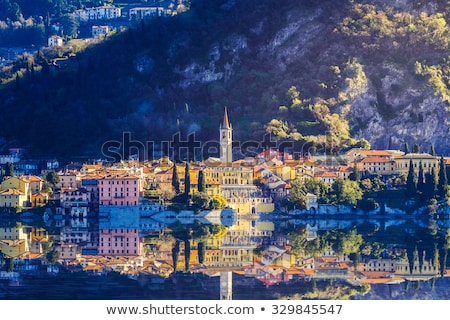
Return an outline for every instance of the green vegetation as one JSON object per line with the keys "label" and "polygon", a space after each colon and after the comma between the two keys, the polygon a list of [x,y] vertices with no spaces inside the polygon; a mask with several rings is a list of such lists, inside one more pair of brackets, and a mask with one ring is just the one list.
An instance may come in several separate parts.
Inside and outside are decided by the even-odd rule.
{"label": "green vegetation", "polygon": [[[375,107],[385,121],[397,116],[386,98],[381,65],[394,65],[405,73],[402,82],[388,89],[400,95],[407,88],[424,88],[427,84],[431,93],[448,102],[450,30],[446,22],[450,9],[445,1],[435,1],[426,7],[414,1],[414,11],[388,3],[344,1],[337,7],[335,1],[266,0],[257,2],[237,1],[232,9],[227,9],[226,0],[215,1],[191,0],[191,10],[173,17],[149,20],[110,37],[97,45],[84,48],[74,41],[65,48],[20,55],[15,65],[2,68],[1,111],[9,116],[0,118],[1,137],[12,142],[29,146],[30,154],[50,156],[101,156],[101,146],[105,141],[120,140],[123,132],[130,132],[134,139],[141,141],[160,141],[170,139],[174,132],[189,133],[195,128],[197,139],[207,141],[217,136],[217,127],[225,105],[229,107],[237,140],[253,139],[259,141],[265,132],[270,132],[280,140],[290,139],[319,151],[332,153],[344,148],[366,144],[367,140],[354,139],[355,133],[367,125],[364,121],[351,129],[348,119],[353,102],[370,88],[375,87],[377,100],[366,102]],[[22,21],[14,32],[27,32],[27,38],[36,37],[36,48],[42,43],[42,30],[47,28],[46,17],[39,20],[36,16],[58,18],[70,35],[75,27],[66,14],[71,10],[88,4],[84,1],[53,1],[39,0],[36,4],[22,0],[0,0],[1,12],[12,21]],[[289,17],[295,16],[298,21],[308,20],[308,26],[315,26],[314,38],[305,38],[305,25],[289,35],[281,34]],[[0,39],[25,38],[6,34],[11,25],[0,31]],[[65,62],[58,65],[63,56]]]}

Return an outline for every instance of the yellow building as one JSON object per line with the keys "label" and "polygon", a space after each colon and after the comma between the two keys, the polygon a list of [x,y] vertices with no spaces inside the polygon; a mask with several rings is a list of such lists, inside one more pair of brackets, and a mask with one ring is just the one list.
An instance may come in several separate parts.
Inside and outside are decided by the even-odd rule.
{"label": "yellow building", "polygon": [[419,168],[420,163],[422,163],[424,173],[429,172],[431,173],[432,169],[434,169],[434,172],[437,174],[439,170],[439,162],[438,157],[436,157],[426,153],[410,153],[400,157],[395,158],[395,169],[397,174],[408,174],[409,168],[411,161],[414,168],[415,173],[418,174]]}
{"label": "yellow building", "polygon": [[43,206],[48,203],[49,198],[49,194],[44,192],[40,192],[38,193],[33,193],[31,199],[31,204],[33,207],[38,206]]}
{"label": "yellow building", "polygon": [[251,168],[236,166],[218,166],[216,167],[208,167],[203,170],[204,174],[207,191],[209,195],[221,195],[227,200],[229,207],[235,209],[238,213],[247,214],[261,212],[272,212],[274,209],[274,205],[271,198],[263,197],[258,189],[253,183],[253,169]]}
{"label": "yellow building", "polygon": [[26,244],[25,240],[0,240],[0,252],[7,256],[14,258],[19,256],[26,252],[25,248]]}
{"label": "yellow building", "polygon": [[44,180],[41,178],[37,176],[33,175],[27,175],[25,176],[20,176],[20,179],[24,180],[24,181],[29,183],[29,186],[32,193],[37,193],[41,192],[43,188]]}
{"label": "yellow building", "polygon": [[0,191],[0,207],[8,208],[21,207],[27,206],[29,203],[27,195],[23,192],[17,189],[11,188],[13,189],[8,189]]}
{"label": "yellow building", "polygon": [[[31,243],[32,239],[31,232],[30,227],[24,227],[20,225],[13,227],[0,227],[0,240],[24,240],[25,242],[25,250],[28,251],[29,249],[29,244]],[[30,232],[27,232],[27,228],[30,231]]]}
{"label": "yellow building", "polygon": [[[19,190],[21,194],[20,200],[19,197],[17,200],[20,206],[26,206],[30,204],[31,202],[31,196],[32,192],[30,187],[30,183],[26,180],[19,177],[10,177],[6,179],[0,184],[0,191],[13,190]],[[22,193],[24,196],[25,194],[25,201],[23,201]],[[7,203],[12,203],[12,201],[7,201]],[[11,198],[7,198],[4,200],[13,199]],[[2,206],[5,206],[4,203],[2,203]],[[14,205],[10,206],[13,207]]]}

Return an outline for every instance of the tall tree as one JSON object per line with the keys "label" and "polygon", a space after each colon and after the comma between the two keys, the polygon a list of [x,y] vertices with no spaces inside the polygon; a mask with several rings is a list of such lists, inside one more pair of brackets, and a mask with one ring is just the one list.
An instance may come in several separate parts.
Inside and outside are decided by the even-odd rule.
{"label": "tall tree", "polygon": [[412,160],[410,160],[409,167],[406,184],[406,196],[408,197],[412,197],[416,195],[417,188],[416,183],[416,175],[414,169]]}
{"label": "tall tree", "polygon": [[190,193],[190,174],[189,170],[190,170],[189,164],[190,163],[186,162],[185,169],[185,175],[184,186],[185,184],[184,192],[187,198],[189,197]]}
{"label": "tall tree", "polygon": [[184,244],[185,248],[184,247],[185,257],[185,271],[187,271],[189,270],[189,266],[190,258],[191,248],[189,239],[185,239],[187,240],[184,240]]}
{"label": "tall tree", "polygon": [[425,199],[430,199],[434,197],[436,192],[437,186],[436,175],[433,167],[431,171],[432,172],[427,172],[425,175],[425,183],[424,194]]}
{"label": "tall tree", "polygon": [[448,182],[445,165],[445,161],[443,156],[441,156],[439,164],[439,170],[438,189],[438,194],[441,198],[445,198],[447,195],[448,186]]}
{"label": "tall tree", "polygon": [[177,266],[180,250],[180,244],[179,240],[176,240],[174,247],[172,249],[172,259],[174,272],[178,271],[177,270]]}
{"label": "tall tree", "polygon": [[200,264],[203,264],[206,253],[206,247],[204,242],[203,241],[198,243],[198,260]]}
{"label": "tall tree", "polygon": [[430,149],[430,155],[435,156],[436,156],[435,147],[434,143],[432,143]]}
{"label": "tall tree", "polygon": [[424,174],[422,162],[421,160],[419,163],[419,168],[417,182],[417,190],[421,193],[423,194],[425,190],[425,185]]}
{"label": "tall tree", "polygon": [[180,184],[178,175],[177,166],[175,162],[173,166],[172,179],[172,185],[174,189],[176,194],[179,194],[180,192]]}
{"label": "tall tree", "polygon": [[412,149],[412,153],[420,153],[420,146],[418,144],[414,144]]}
{"label": "tall tree", "polygon": [[5,176],[13,177],[15,175],[14,170],[14,164],[10,162],[7,162],[6,165],[5,172]]}
{"label": "tall tree", "polygon": [[198,176],[198,191],[200,192],[204,192],[206,190],[206,186],[205,181],[204,174],[203,170],[200,170]]}
{"label": "tall tree", "polygon": [[409,146],[407,142],[405,142],[404,146],[404,150],[405,154],[408,154],[409,152]]}

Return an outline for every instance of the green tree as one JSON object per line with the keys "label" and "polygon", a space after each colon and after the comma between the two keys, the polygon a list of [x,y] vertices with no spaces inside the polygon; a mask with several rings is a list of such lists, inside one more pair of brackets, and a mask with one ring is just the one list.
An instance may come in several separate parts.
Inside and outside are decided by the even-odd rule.
{"label": "green tree", "polygon": [[204,242],[199,242],[198,245],[198,259],[200,264],[203,264],[206,253],[206,247]]}
{"label": "green tree", "polygon": [[10,257],[6,259],[6,271],[9,272],[13,272],[14,270],[14,258]]}
{"label": "green tree", "polygon": [[184,242],[184,246],[185,246],[184,250],[185,254],[185,271],[188,271],[189,269],[190,256],[191,250],[190,240],[189,239],[185,239]]}
{"label": "green tree", "polygon": [[15,175],[14,168],[14,164],[10,162],[7,162],[6,165],[5,172],[5,176],[13,177]]}
{"label": "green tree", "polygon": [[445,162],[444,157],[442,156],[440,157],[439,168],[439,173],[438,184],[437,188],[438,194],[441,198],[445,198],[447,197],[448,185],[448,181],[446,173]]}
{"label": "green tree", "polygon": [[200,170],[198,174],[198,190],[200,193],[206,191],[206,186],[204,174],[203,170]]}
{"label": "green tree", "polygon": [[417,191],[416,182],[416,175],[414,169],[412,160],[410,160],[409,167],[406,184],[406,196],[409,197],[413,197],[415,196]]}
{"label": "green tree", "polygon": [[191,186],[190,179],[190,171],[189,164],[190,163],[186,162],[185,169],[185,175],[184,186],[185,184],[184,192],[187,200],[188,198],[189,200],[190,192],[190,184]]}
{"label": "green tree", "polygon": [[225,208],[228,204],[226,199],[222,196],[220,195],[216,195],[212,197],[211,205],[212,209],[221,209]]}
{"label": "green tree", "polygon": [[50,251],[46,254],[46,257],[47,261],[51,264],[55,264],[58,260],[60,256],[60,253],[54,249]]}
{"label": "green tree", "polygon": [[73,15],[69,14],[65,14],[61,17],[60,21],[64,35],[71,38],[76,38],[78,35],[79,22],[77,20]]}
{"label": "green tree", "polygon": [[45,177],[45,180],[49,183],[54,187],[56,184],[60,182],[60,178],[56,171],[54,170],[52,170],[48,172]]}
{"label": "green tree", "polygon": [[433,167],[431,171],[432,172],[429,172],[425,173],[425,182],[424,191],[423,195],[425,199],[430,199],[434,197],[436,193],[437,187],[437,181],[435,172]]}
{"label": "green tree", "polygon": [[306,194],[303,183],[300,179],[294,179],[291,183],[291,190],[288,197],[288,200],[291,205],[296,207],[299,208],[304,208],[306,207],[307,197],[306,199]]}
{"label": "green tree", "polygon": [[409,153],[409,146],[407,142],[405,142],[404,147],[404,153],[407,154]]}
{"label": "green tree", "polygon": [[353,171],[350,175],[350,179],[354,181],[357,181],[359,184],[360,178],[360,177],[359,173],[357,169],[357,163],[355,160],[353,167]]}
{"label": "green tree", "polygon": [[174,189],[176,194],[179,194],[180,192],[180,182],[179,180],[177,166],[175,162],[173,166],[172,179],[172,185]]}
{"label": "green tree", "polygon": [[356,181],[349,180],[345,180],[338,178],[333,184],[332,188],[335,196],[335,199],[338,204],[355,205],[357,204],[358,200],[361,200],[363,196],[363,193],[359,185]]}
{"label": "green tree", "polygon": [[303,225],[298,227],[294,230],[288,233],[288,235],[293,253],[298,257],[300,257],[304,255],[307,242],[307,233],[308,235],[307,229],[305,225]]}
{"label": "green tree", "polygon": [[423,167],[422,162],[421,160],[419,163],[419,168],[417,182],[417,189],[422,195],[425,191],[425,183]]}
{"label": "green tree", "polygon": [[412,149],[412,153],[420,153],[420,146],[418,144],[414,144]]}
{"label": "green tree", "polygon": [[430,149],[430,155],[435,156],[436,156],[435,146],[434,143],[432,143]]}
{"label": "green tree", "polygon": [[192,205],[195,211],[196,210],[205,210],[210,208],[210,204],[212,200],[210,196],[205,192],[196,192],[192,197]]}
{"label": "green tree", "polygon": [[180,250],[180,242],[181,241],[177,240],[176,241],[173,248],[172,249],[172,259],[174,272],[178,271],[177,270],[177,267]]}

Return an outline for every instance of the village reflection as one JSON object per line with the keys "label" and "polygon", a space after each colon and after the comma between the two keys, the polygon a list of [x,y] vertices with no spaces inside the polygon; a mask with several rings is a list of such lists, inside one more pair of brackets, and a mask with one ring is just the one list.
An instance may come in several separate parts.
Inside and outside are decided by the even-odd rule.
{"label": "village reflection", "polygon": [[[443,281],[448,274],[449,221],[436,219],[432,216],[419,216],[391,219],[367,217],[332,219],[301,217],[288,219],[273,215],[238,216],[230,209],[202,212],[172,212],[156,207],[146,209],[137,206],[132,208],[120,207],[109,207],[95,216],[84,213],[47,212],[43,218],[31,217],[26,221],[3,220],[0,229],[0,241],[2,271],[0,285],[6,297],[14,291],[14,286],[33,286],[33,279],[58,276],[69,273],[74,277],[81,275],[96,279],[105,278],[114,274],[135,282],[140,294],[129,292],[133,298],[186,299],[198,298],[210,299],[338,299],[370,297],[371,290],[380,286],[401,285],[399,294],[408,292],[409,288],[425,290],[429,283],[433,289],[437,281]],[[129,210],[136,210],[137,214],[130,214]]]}

